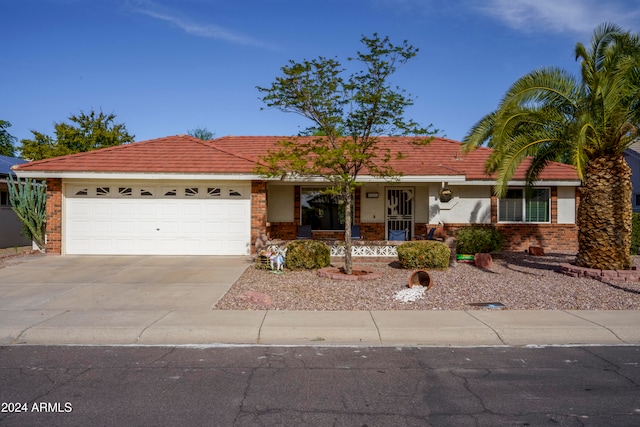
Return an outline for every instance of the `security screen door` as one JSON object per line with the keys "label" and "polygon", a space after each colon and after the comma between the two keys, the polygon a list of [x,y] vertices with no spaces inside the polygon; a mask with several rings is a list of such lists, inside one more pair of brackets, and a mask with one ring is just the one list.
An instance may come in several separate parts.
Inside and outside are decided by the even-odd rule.
{"label": "security screen door", "polygon": [[388,240],[411,240],[413,236],[413,224],[414,220],[413,209],[413,200],[415,192],[414,187],[395,187],[393,188],[387,188],[386,215],[386,234]]}

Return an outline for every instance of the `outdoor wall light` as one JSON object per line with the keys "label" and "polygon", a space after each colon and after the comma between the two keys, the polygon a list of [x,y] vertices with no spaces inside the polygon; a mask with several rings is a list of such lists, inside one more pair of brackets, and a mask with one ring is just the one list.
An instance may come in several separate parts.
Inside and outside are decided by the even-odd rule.
{"label": "outdoor wall light", "polygon": [[445,203],[449,202],[453,198],[453,194],[451,190],[447,187],[443,187],[440,191],[439,193],[439,197],[441,202]]}

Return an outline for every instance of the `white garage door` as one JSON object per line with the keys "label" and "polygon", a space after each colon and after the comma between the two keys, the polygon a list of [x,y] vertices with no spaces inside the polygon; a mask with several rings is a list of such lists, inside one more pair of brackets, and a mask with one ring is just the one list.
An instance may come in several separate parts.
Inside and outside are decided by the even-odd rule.
{"label": "white garage door", "polygon": [[134,186],[105,184],[101,185],[68,185],[66,189],[64,228],[66,254],[136,254],[159,255],[246,255],[250,247],[250,186],[244,184],[234,185],[169,186],[163,185],[144,185]]}

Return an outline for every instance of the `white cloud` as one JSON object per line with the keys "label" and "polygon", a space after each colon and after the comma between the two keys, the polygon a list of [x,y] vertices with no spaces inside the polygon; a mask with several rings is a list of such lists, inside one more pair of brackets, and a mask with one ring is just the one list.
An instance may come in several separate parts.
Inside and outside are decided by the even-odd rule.
{"label": "white cloud", "polygon": [[640,5],[635,1],[610,1],[604,2],[596,0],[487,0],[479,3],[477,9],[496,18],[512,28],[525,32],[537,32],[544,30],[558,33],[569,32],[583,35],[592,33],[593,29],[603,22],[612,22],[632,31],[638,31],[638,18],[640,18]]}
{"label": "white cloud", "polygon": [[148,0],[139,0],[130,5],[130,10],[168,23],[182,30],[187,33],[195,36],[216,39],[236,44],[254,46],[272,49],[274,48],[259,40],[250,37],[213,24],[201,23],[196,22],[188,18],[178,16],[176,12],[163,7],[156,3]]}

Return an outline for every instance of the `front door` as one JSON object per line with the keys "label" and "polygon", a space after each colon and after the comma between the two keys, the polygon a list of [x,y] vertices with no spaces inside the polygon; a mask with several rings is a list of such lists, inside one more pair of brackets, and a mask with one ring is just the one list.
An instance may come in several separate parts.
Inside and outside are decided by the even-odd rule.
{"label": "front door", "polygon": [[387,188],[386,213],[386,234],[388,240],[411,240],[413,236],[413,200],[415,192],[414,187],[396,187],[392,188]]}

